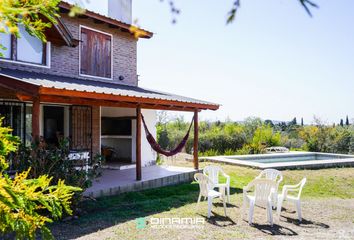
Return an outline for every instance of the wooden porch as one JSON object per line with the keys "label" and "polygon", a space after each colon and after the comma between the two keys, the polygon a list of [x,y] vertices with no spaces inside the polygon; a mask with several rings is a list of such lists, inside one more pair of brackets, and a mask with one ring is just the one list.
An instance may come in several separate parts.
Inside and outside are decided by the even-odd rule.
{"label": "wooden porch", "polygon": [[11,98],[19,101],[28,103],[32,105],[32,139],[39,139],[40,135],[40,126],[41,106],[44,103],[49,103],[95,107],[99,109],[102,107],[115,107],[132,108],[136,110],[136,161],[135,174],[129,170],[130,175],[135,175],[135,180],[140,181],[146,179],[143,175],[146,170],[142,169],[142,151],[141,146],[142,124],[142,109],[166,110],[194,112],[194,139],[193,152],[194,169],[198,170],[198,115],[201,110],[217,110],[220,105],[191,98],[145,89],[135,86],[126,86],[114,83],[107,83],[92,81],[84,81],[81,79],[18,71],[7,70],[0,73],[0,87],[7,89],[7,93],[11,93]]}
{"label": "wooden porch", "polygon": [[170,166],[158,166],[154,165],[156,166],[151,166],[142,168],[142,174],[143,178],[139,181],[136,181],[135,174],[136,169],[116,170],[112,170],[104,169],[102,176],[94,181],[92,186],[85,191],[84,194],[85,196],[94,197],[98,197],[116,195],[121,193],[144,190],[154,188],[185,183],[193,181],[193,176],[198,170],[191,168],[178,167]]}

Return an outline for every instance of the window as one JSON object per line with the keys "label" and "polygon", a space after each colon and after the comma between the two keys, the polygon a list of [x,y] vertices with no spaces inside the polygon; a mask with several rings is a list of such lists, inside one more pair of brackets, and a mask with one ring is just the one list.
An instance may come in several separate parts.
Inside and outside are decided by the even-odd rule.
{"label": "window", "polygon": [[28,62],[45,65],[45,56],[43,56],[44,52],[43,51],[45,46],[42,41],[35,37],[30,35],[25,29],[22,25],[19,28],[21,38],[17,39],[17,60],[19,61]]}
{"label": "window", "polygon": [[17,38],[12,35],[8,34],[0,34],[0,42],[7,50],[1,50],[2,54],[3,54],[2,58],[8,60],[39,65],[47,65],[47,44],[44,44],[42,41],[35,37],[30,35],[25,29],[24,26],[19,26],[19,31],[22,38]]}
{"label": "window", "polygon": [[81,27],[81,32],[80,55],[80,74],[83,75],[95,77],[108,79],[112,79],[112,36],[108,34],[100,32],[83,27]]}
{"label": "window", "polygon": [[64,108],[62,107],[46,106],[43,107],[44,131],[44,138],[47,144],[58,146],[60,138],[64,136]]}

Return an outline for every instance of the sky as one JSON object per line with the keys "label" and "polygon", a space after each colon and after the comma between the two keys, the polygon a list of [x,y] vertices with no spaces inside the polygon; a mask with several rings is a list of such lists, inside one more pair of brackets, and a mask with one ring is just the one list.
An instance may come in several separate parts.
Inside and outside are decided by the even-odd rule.
{"label": "sky", "polygon": [[[354,119],[354,0],[314,0],[321,8],[312,10],[313,18],[309,17],[297,0],[243,0],[235,22],[229,25],[226,24],[226,15],[234,0],[175,0],[175,4],[181,11],[176,24],[172,24],[168,1],[152,0],[133,0],[133,15],[141,27],[154,32],[154,38],[147,40],[138,40],[138,72],[141,86],[214,102],[222,105],[218,111],[203,111],[200,118],[212,120],[219,119],[243,120],[247,117],[252,116],[275,120],[290,120],[294,117],[304,118],[305,123],[311,123],[315,115],[328,123],[337,122],[348,115],[350,119]],[[90,0],[89,7],[104,14],[108,6],[101,0]]]}

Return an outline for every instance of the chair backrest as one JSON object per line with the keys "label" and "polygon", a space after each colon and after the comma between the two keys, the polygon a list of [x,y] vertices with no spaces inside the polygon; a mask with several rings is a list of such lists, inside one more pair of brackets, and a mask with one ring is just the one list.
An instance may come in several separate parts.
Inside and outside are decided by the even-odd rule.
{"label": "chair backrest", "polygon": [[281,172],[275,169],[266,169],[262,171],[257,178],[263,178],[275,181],[278,183],[279,183],[283,180],[283,176]]}
{"label": "chair backrest", "polygon": [[261,178],[256,178],[248,185],[249,187],[254,186],[254,191],[255,203],[257,206],[266,207],[268,202],[270,199],[272,189],[276,187],[277,183],[273,180]]}
{"label": "chair backrest", "polygon": [[218,184],[219,182],[219,172],[223,170],[222,169],[220,166],[216,166],[210,165],[208,166],[206,166],[203,170],[203,174],[209,177],[213,184]]}
{"label": "chair backrest", "polygon": [[205,175],[201,173],[197,173],[194,175],[194,179],[199,183],[200,191],[201,195],[206,197],[208,196],[208,192],[211,188],[212,183],[210,179]]}

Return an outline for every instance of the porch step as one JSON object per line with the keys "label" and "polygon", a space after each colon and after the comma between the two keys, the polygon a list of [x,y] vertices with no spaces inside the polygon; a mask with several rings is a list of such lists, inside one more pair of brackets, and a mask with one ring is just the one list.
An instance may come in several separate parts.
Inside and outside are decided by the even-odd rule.
{"label": "porch step", "polygon": [[110,164],[106,165],[103,165],[102,167],[103,169],[118,170],[123,170],[136,168],[136,164]]}

